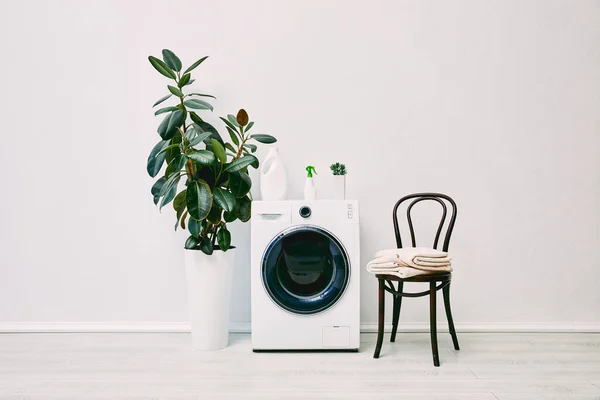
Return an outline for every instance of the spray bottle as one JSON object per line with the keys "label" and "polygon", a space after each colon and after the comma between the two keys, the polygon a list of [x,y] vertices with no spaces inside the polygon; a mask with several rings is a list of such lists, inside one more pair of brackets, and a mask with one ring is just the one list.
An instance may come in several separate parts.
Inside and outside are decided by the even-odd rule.
{"label": "spray bottle", "polygon": [[307,178],[304,189],[304,199],[307,200],[315,200],[316,198],[316,189],[313,180],[313,171],[316,175],[317,174],[315,168],[310,165],[306,167],[307,174]]}

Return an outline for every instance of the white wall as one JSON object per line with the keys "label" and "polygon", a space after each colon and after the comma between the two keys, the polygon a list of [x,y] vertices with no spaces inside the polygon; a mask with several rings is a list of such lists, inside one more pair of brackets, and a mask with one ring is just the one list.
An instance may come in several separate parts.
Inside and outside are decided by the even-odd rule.
{"label": "white wall", "polygon": [[[363,264],[378,248],[394,246],[390,215],[395,199],[414,191],[441,191],[453,196],[461,208],[451,248],[455,263],[453,305],[458,326],[509,326],[600,327],[600,269],[596,252],[600,238],[600,22],[600,4],[596,1],[325,1],[59,1],[2,2],[0,6],[0,88],[2,193],[0,200],[0,323],[105,322],[184,322],[186,318],[182,248],[184,234],[173,234],[174,215],[169,208],[159,215],[148,192],[153,181],[145,174],[146,155],[158,139],[151,104],[165,93],[165,80],[150,67],[147,56],[169,47],[188,64],[207,54],[211,58],[197,70],[197,88],[218,96],[214,117],[245,108],[256,122],[256,130],[276,136],[290,172],[291,196],[301,196],[304,165],[316,165],[321,193],[327,193],[329,163],[340,160],[348,164],[348,196],[361,202]],[[232,318],[237,323],[249,322],[248,225],[235,228],[234,240],[240,248]],[[362,284],[362,318],[365,325],[376,322],[375,280],[364,273]],[[405,302],[402,320],[407,325],[427,322],[426,299],[410,299]]]}

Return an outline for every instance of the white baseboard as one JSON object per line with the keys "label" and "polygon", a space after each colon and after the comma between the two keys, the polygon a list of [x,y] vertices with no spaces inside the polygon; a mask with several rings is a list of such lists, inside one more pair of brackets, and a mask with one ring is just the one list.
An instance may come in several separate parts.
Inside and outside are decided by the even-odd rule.
{"label": "white baseboard", "polygon": [[[0,322],[0,333],[181,333],[190,331],[189,322],[144,322],[122,321],[120,322]],[[458,332],[487,333],[497,332],[530,333],[573,332],[600,333],[600,322],[574,323],[570,322],[552,323],[493,323],[469,323],[457,324],[456,328]],[[399,332],[428,332],[430,326],[426,323],[400,323]],[[230,333],[248,333],[252,330],[250,323],[246,322],[230,323]],[[361,332],[370,333],[377,331],[377,323],[363,323],[361,327]],[[448,331],[447,325],[439,324],[438,328],[440,332]],[[385,330],[389,332],[392,324],[385,324]]]}

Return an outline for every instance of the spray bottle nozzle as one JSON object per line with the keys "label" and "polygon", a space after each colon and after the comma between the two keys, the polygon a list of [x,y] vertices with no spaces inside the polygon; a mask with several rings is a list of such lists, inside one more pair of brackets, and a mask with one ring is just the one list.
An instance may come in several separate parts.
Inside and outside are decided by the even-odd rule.
{"label": "spray bottle nozzle", "polygon": [[317,173],[315,168],[313,168],[315,167],[310,165],[306,167],[307,175],[307,177],[312,178],[313,176],[313,171],[316,175]]}

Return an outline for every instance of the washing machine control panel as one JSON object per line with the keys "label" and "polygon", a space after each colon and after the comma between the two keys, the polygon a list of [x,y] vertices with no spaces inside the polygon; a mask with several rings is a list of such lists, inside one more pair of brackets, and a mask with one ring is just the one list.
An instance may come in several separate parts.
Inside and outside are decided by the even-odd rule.
{"label": "washing machine control panel", "polygon": [[303,218],[307,218],[311,216],[312,212],[311,208],[307,206],[302,206],[299,211],[300,216]]}

